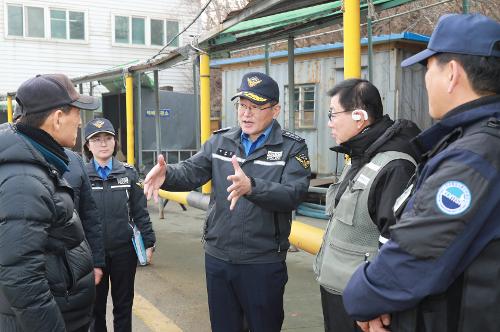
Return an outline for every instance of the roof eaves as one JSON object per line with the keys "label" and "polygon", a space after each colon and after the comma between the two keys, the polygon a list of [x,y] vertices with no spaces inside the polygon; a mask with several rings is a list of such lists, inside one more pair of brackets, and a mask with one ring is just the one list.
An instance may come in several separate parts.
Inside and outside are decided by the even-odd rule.
{"label": "roof eaves", "polygon": [[[430,37],[425,35],[418,34],[410,32],[404,32],[404,33],[374,36],[372,40],[374,44],[378,44],[386,42],[399,40],[410,41],[425,43],[429,41]],[[297,55],[308,54],[320,52],[324,52],[343,48],[344,44],[340,42],[317,45],[301,48],[296,48],[294,54]],[[224,59],[217,59],[210,62],[210,67],[216,67],[221,65],[241,63],[264,60],[266,58],[262,53],[257,55],[254,55],[236,58]],[[269,53],[269,58],[279,58],[288,56],[288,50]],[[361,45],[367,45],[367,38],[361,38]]]}

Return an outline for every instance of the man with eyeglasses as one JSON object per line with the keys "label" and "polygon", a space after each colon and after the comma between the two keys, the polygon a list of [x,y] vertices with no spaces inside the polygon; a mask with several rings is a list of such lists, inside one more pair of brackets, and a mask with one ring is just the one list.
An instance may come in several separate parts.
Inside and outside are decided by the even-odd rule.
{"label": "man with eyeglasses", "polygon": [[371,260],[376,256],[379,246],[386,242],[390,236],[389,227],[395,223],[392,208],[397,198],[403,191],[415,170],[417,156],[411,147],[410,140],[419,133],[419,129],[413,122],[406,120],[392,121],[388,115],[383,115],[383,107],[379,92],[375,86],[368,81],[360,79],[349,79],[338,84],[327,93],[331,98],[328,126],[331,130],[331,135],[338,145],[330,149],[336,152],[346,154],[350,156],[339,179],[328,188],[326,200],[326,210],[330,218],[320,251],[316,258],[314,268],[320,288],[325,327],[325,331],[348,332],[359,330],[355,321],[346,314],[342,301],[342,293],[347,283],[357,266]]}
{"label": "man with eyeglasses", "polygon": [[242,332],[245,317],[251,331],[280,332],[284,317],[283,306],[283,294],[288,277],[285,260],[289,244],[288,237],[290,233],[292,212],[307,194],[310,177],[310,163],[304,139],[292,133],[282,130],[277,120],[280,110],[278,85],[270,76],[257,72],[252,72],[243,76],[239,91],[231,100],[238,98],[237,107],[239,126],[216,131],[196,155],[178,164],[167,166],[162,156],[158,157],[158,164],[147,174],[144,190],[149,200],[153,194],[156,201],[158,188],[174,191],[192,190],[212,179],[212,192],[203,235],[205,246],[205,264],[210,317],[212,330],[216,332]]}

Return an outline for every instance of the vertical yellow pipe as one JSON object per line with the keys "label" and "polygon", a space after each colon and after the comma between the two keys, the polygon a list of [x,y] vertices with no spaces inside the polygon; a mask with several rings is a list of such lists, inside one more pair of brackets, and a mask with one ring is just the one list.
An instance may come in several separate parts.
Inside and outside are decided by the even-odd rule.
{"label": "vertical yellow pipe", "polygon": [[13,122],[13,114],[12,101],[12,97],[11,95],[7,95],[7,118],[8,122]]}
{"label": "vertical yellow pipe", "polygon": [[361,78],[361,56],[360,33],[360,0],[344,0],[344,7],[343,19],[344,29],[344,79],[353,78]]}
{"label": "vertical yellow pipe", "polygon": [[131,165],[135,165],[134,150],[134,122],[133,115],[134,117],[133,106],[133,76],[130,74],[126,74],[126,123],[127,145],[127,163]]}
{"label": "vertical yellow pipe", "polygon": [[[200,117],[201,140],[201,144],[205,143],[205,141],[209,139],[211,133],[210,132],[210,68],[209,66],[210,58],[208,54],[201,54],[200,57],[200,109],[201,113]],[[207,194],[211,193],[211,181],[202,186],[202,193]]]}

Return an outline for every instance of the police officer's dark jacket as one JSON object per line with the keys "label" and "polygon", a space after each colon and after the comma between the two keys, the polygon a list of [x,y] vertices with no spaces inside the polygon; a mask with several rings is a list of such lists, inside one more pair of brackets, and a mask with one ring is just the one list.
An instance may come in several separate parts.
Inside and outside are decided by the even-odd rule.
{"label": "police officer's dark jacket", "polygon": [[[221,130],[211,137],[197,154],[187,160],[175,165],[168,165],[167,176],[162,188],[173,191],[193,190],[212,179],[212,192],[204,230],[205,248],[207,253],[217,258],[236,263],[255,263],[278,262],[284,260],[289,246],[288,238],[291,226],[291,213],[307,194],[310,177],[310,168],[307,147],[303,139],[289,132],[283,131],[275,120],[271,132],[265,144],[247,156],[240,141],[241,131],[239,127]],[[252,178],[253,185],[251,194],[241,197],[232,211],[229,210],[230,203],[227,199],[228,195],[227,188],[232,183],[226,179],[235,172],[231,162],[233,154],[237,157],[242,169],[246,175]]]}
{"label": "police officer's dark jacket", "polygon": [[104,246],[101,222],[99,218],[99,214],[95,203],[92,197],[90,182],[86,173],[86,168],[82,159],[77,153],[67,149],[65,151],[69,158],[69,163],[68,165],[69,171],[64,173],[63,177],[68,181],[74,192],[74,201],[75,209],[78,213],[82,222],[86,237],[91,247],[95,267],[105,267],[104,250]]}
{"label": "police officer's dark jacket", "polygon": [[105,249],[106,255],[112,255],[112,252],[130,250],[132,243],[132,229],[129,223],[131,221],[136,224],[143,236],[144,244],[146,248],[153,247],[155,240],[155,236],[147,209],[147,204],[145,196],[142,189],[138,186],[138,172],[131,166],[121,162],[117,159],[113,157],[111,172],[106,180],[102,180],[96,172],[93,159],[87,165],[87,172],[91,181],[93,198],[97,205],[100,214],[104,236]]}
{"label": "police officer's dark jacket", "polygon": [[[392,315],[395,326],[391,331],[460,331],[497,331],[500,321],[498,313],[500,294],[500,260],[500,153],[500,95],[481,98],[452,110],[438,123],[418,136],[416,143],[422,152],[424,160],[418,167],[416,183],[396,202],[395,211],[402,211],[401,216],[391,230],[391,240],[384,245],[374,261],[359,268],[352,277],[344,293],[344,304],[348,313],[357,320],[366,321],[382,314],[400,312]],[[411,315],[400,313],[410,309],[415,309]],[[405,196],[410,197],[405,204]]]}
{"label": "police officer's dark jacket", "polygon": [[[91,322],[91,308],[95,295],[93,268],[90,248],[85,238],[81,223],[73,208],[72,189],[61,176],[61,171],[52,164],[46,161],[46,154],[34,146],[26,136],[22,136],[13,124],[2,124],[0,128],[0,332],[19,331],[71,331]],[[48,140],[63,153],[61,148],[46,132],[36,129],[46,135]]]}

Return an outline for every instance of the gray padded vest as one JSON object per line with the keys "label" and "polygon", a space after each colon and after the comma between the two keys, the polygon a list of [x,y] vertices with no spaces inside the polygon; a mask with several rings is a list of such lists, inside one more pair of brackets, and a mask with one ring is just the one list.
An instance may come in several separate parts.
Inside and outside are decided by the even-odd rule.
{"label": "gray padded vest", "polygon": [[350,183],[335,208],[334,203],[336,195],[341,183],[352,165],[347,164],[344,169],[339,180],[330,186],[327,192],[326,203],[326,211],[330,216],[330,220],[324,236],[322,245],[314,263],[314,269],[318,282],[329,291],[336,294],[341,294],[350,278],[358,266],[364,262],[372,260],[378,252],[380,234],[377,227],[371,219],[368,209],[368,198],[373,181],[382,169],[391,161],[398,159],[408,160],[416,165],[415,161],[410,155],[394,151],[380,152],[373,157],[371,161],[363,166]]}

